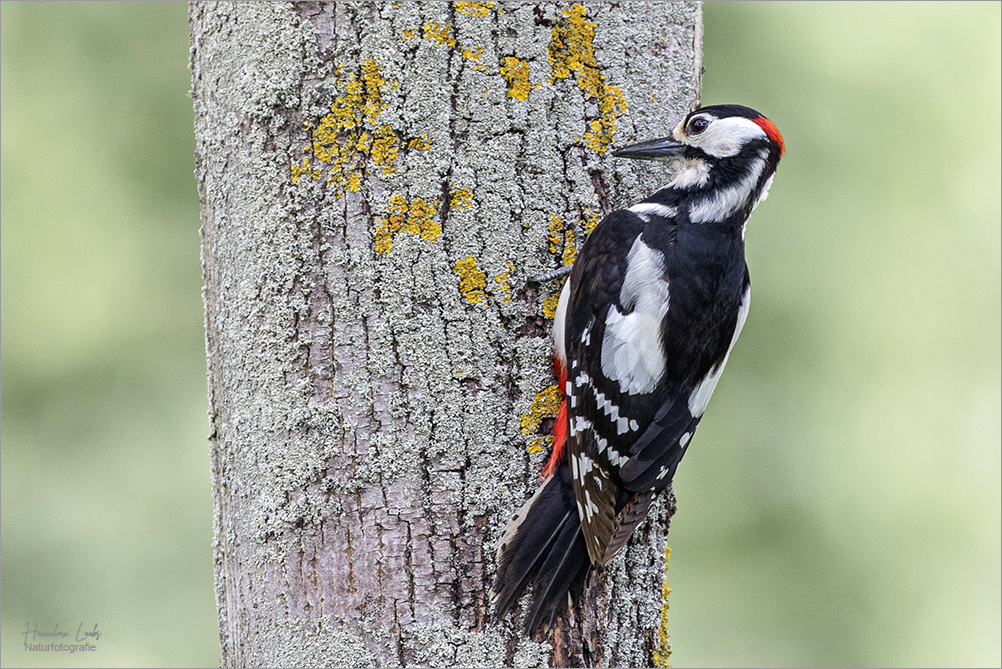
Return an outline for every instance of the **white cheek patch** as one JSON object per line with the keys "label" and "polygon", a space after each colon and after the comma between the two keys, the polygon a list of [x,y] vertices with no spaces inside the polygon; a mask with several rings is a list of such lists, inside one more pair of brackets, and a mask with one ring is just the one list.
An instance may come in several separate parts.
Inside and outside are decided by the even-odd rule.
{"label": "white cheek patch", "polygon": [[690,208],[690,220],[695,223],[702,223],[714,221],[722,221],[734,213],[746,203],[759,180],[766,166],[765,156],[763,151],[758,158],[753,162],[748,172],[733,186],[715,192],[712,197],[701,200]]}
{"label": "white cheek patch", "polygon": [[685,142],[700,148],[706,153],[718,158],[730,157],[736,155],[746,143],[755,139],[767,139],[768,135],[763,128],[750,119],[742,117],[729,117],[713,120],[702,134],[685,136]]}
{"label": "white cheek patch", "polygon": [[647,393],[652,391],[663,376],[666,366],[661,337],[662,322],[669,306],[668,282],[664,278],[664,257],[662,253],[650,247],[638,236],[629,252],[626,276],[620,294],[620,301],[627,309],[632,306],[634,311],[624,314],[615,306],[610,307],[606,320],[601,353],[602,372],[611,380],[619,382],[621,392],[631,394]]}
{"label": "white cheek patch", "polygon": [[727,361],[730,352],[736,342],[746,320],[750,304],[750,285],[746,290],[741,301],[733,335],[726,354],[718,366],[712,368],[705,378],[697,385],[691,393],[688,400],[689,411],[693,417],[698,418],[703,414],[719,380]]}

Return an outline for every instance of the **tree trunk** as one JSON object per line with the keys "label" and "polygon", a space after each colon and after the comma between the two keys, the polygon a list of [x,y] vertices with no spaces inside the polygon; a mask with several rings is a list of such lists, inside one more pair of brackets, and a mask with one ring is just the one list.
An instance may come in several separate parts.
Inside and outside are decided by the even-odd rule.
{"label": "tree trunk", "polygon": [[586,230],[603,215],[656,189],[666,176],[649,165],[610,159],[610,145],[665,135],[696,102],[700,80],[701,12],[698,3],[402,3],[194,3],[190,12],[198,184],[201,203],[215,527],[215,578],[223,665],[439,665],[651,664],[662,616],[661,586],[670,503],[663,499],[620,557],[601,574],[593,574],[585,597],[561,621],[553,639],[520,636],[515,616],[490,624],[486,595],[495,570],[494,551],[503,524],[537,486],[555,399],[549,319],[560,283],[526,281],[573,259],[575,226]]}

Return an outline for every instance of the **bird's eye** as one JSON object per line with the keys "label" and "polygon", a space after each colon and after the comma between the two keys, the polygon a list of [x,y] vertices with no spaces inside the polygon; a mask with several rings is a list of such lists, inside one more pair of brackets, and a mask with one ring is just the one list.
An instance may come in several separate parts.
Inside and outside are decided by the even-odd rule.
{"label": "bird's eye", "polygon": [[689,133],[694,135],[702,133],[709,126],[709,121],[703,117],[698,117],[689,122],[689,128],[688,126]]}

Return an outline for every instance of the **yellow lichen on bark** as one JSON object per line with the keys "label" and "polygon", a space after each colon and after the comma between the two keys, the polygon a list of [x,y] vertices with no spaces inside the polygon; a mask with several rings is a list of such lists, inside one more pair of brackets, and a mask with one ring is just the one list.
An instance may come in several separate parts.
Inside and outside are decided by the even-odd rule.
{"label": "yellow lichen on bark", "polygon": [[[558,254],[564,266],[571,265],[576,259],[578,243],[574,227],[565,224],[562,218],[555,214],[551,214],[548,230],[549,249],[551,253]],[[599,215],[587,208],[578,219],[577,224],[585,238],[590,235],[599,222]]]}
{"label": "yellow lichen on bark", "polygon": [[476,261],[472,256],[460,260],[455,263],[453,270],[459,277],[459,291],[466,299],[469,304],[486,303],[486,275],[479,268]]}
{"label": "yellow lichen on bark", "polygon": [[600,217],[597,212],[593,212],[589,209],[585,209],[584,214],[584,218],[579,220],[579,223],[585,237],[589,236],[594,230],[600,221]]}
{"label": "yellow lichen on bark", "polygon": [[371,124],[376,124],[378,116],[386,109],[386,104],[382,97],[382,92],[385,82],[376,63],[373,59],[366,59],[362,65],[362,82],[365,86],[364,103],[364,111],[365,117]]}
{"label": "yellow lichen on bark", "polygon": [[[315,127],[304,125],[309,141],[304,150],[313,157],[304,157],[301,164],[293,164],[290,172],[294,185],[304,175],[316,180],[322,177],[322,165],[329,166],[328,183],[346,191],[357,192],[362,186],[361,173],[367,159],[385,175],[396,173],[396,163],[400,149],[397,133],[391,125],[379,123],[379,116],[388,108],[384,95],[387,84],[375,59],[368,59],[362,62],[359,75],[352,73],[342,74],[343,66],[338,66],[336,87],[339,92],[330,107],[331,111],[319,119]],[[430,145],[426,142],[417,144],[412,140],[408,148],[427,149]]]}
{"label": "yellow lichen on bark", "polygon": [[547,446],[549,441],[552,441],[552,436],[547,437],[537,436],[531,439],[527,447],[527,451],[531,454],[542,452]]}
{"label": "yellow lichen on bark", "polygon": [[520,416],[521,430],[524,435],[531,435],[536,433],[544,419],[556,417],[563,399],[563,389],[559,388],[556,383],[543,389],[536,394],[528,411]]}
{"label": "yellow lichen on bark", "polygon": [[473,191],[462,189],[454,189],[450,192],[451,206],[462,209],[472,209],[473,205]]}
{"label": "yellow lichen on bark", "polygon": [[451,48],[455,48],[457,44],[456,40],[451,36],[451,28],[448,23],[443,25],[431,20],[424,26],[423,31],[424,37],[432,41],[435,46],[448,46]]}
{"label": "yellow lichen on bark", "polygon": [[513,56],[509,56],[501,60],[500,65],[500,73],[507,83],[507,92],[509,97],[522,101],[526,100],[533,87],[529,81],[529,77],[530,71],[528,62]]}
{"label": "yellow lichen on bark", "polygon": [[478,45],[471,47],[463,47],[462,52],[462,57],[464,61],[469,61],[472,69],[476,71],[487,72],[489,68],[481,62],[480,59],[483,54],[483,48]]}
{"label": "yellow lichen on bark", "polygon": [[[384,175],[394,174],[396,170],[396,159],[398,155],[399,149],[396,133],[389,125],[383,125],[376,129],[371,137],[371,141],[366,148],[368,154],[374,164],[382,169]],[[428,148],[424,146],[414,148]]]}
{"label": "yellow lichen on bark", "polygon": [[668,663],[672,650],[668,633],[668,624],[669,596],[672,590],[668,585],[668,565],[671,549],[666,545],[664,556],[665,572],[661,592],[662,599],[661,616],[658,632],[658,636],[655,647],[652,651],[652,658],[655,667],[671,667]]}
{"label": "yellow lichen on bark", "polygon": [[510,303],[511,297],[510,275],[515,269],[514,265],[511,262],[507,262],[507,270],[495,276],[494,279],[497,284],[502,296],[502,302],[506,304]]}
{"label": "yellow lichen on bark", "polygon": [[415,198],[409,202],[400,194],[393,194],[390,199],[388,208],[383,218],[378,221],[374,237],[374,248],[377,253],[388,253],[392,248],[394,236],[399,232],[411,234],[433,242],[441,236],[441,226],[436,217],[439,201],[427,201],[419,197]]}
{"label": "yellow lichen on bark", "polygon": [[572,265],[576,259],[577,251],[577,240],[573,228],[568,228],[565,232],[564,244],[561,259],[564,266]]}
{"label": "yellow lichen on bark", "polygon": [[455,3],[455,8],[459,13],[471,16],[484,17],[488,16],[490,11],[494,5],[494,1],[468,1],[460,0]]}
{"label": "yellow lichen on bark", "polygon": [[554,83],[575,74],[579,87],[586,96],[596,99],[599,107],[599,118],[589,122],[584,138],[587,146],[600,154],[604,154],[613,140],[618,117],[626,111],[627,105],[623,92],[619,87],[606,83],[604,75],[598,65],[595,54],[594,41],[596,24],[588,21],[585,16],[587,10],[583,5],[577,3],[563,12],[564,19],[552,28],[548,52],[551,68],[551,78]]}
{"label": "yellow lichen on bark", "polygon": [[551,320],[554,319],[559,300],[560,291],[558,291],[553,293],[550,297],[544,299],[542,306],[542,312],[544,317]]}
{"label": "yellow lichen on bark", "polygon": [[422,150],[426,150],[430,148],[430,142],[427,138],[427,133],[422,133],[422,136],[419,138],[415,138],[411,139],[408,143],[408,148],[411,149]]}
{"label": "yellow lichen on bark", "polygon": [[[470,304],[486,303],[488,298],[487,289],[488,285],[486,274],[481,270],[472,256],[456,261],[453,270],[460,278],[459,288],[460,292]],[[508,262],[508,270],[494,276],[494,281],[497,285],[497,289],[500,293],[502,302],[509,303],[511,299],[511,291],[509,279],[510,273],[516,269],[512,264]],[[497,295],[494,289],[491,294]]]}
{"label": "yellow lichen on bark", "polygon": [[[301,177],[305,175],[314,180],[319,179],[322,174],[320,169],[311,165],[308,159],[304,157],[301,164],[293,164],[291,167],[291,173],[292,183],[296,184]],[[309,132],[308,126],[306,131]]]}
{"label": "yellow lichen on bark", "polygon": [[555,254],[560,253],[564,239],[564,223],[562,218],[555,214],[551,214],[548,229],[549,251]]}

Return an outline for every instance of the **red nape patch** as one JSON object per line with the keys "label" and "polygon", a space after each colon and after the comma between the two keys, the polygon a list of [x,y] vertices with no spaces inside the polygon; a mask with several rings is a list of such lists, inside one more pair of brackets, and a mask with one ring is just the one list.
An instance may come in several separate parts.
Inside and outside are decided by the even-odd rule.
{"label": "red nape patch", "polygon": [[[566,400],[561,403],[553,428],[553,447],[550,458],[542,471],[543,477],[548,477],[553,474],[564,458],[567,436],[567,423]],[[559,379],[559,388],[562,390],[566,388],[566,366],[555,355],[554,360],[554,367]]]}
{"label": "red nape patch", "polygon": [[785,146],[783,138],[778,129],[772,121],[765,117],[761,116],[753,120],[753,121],[765,131],[768,137],[780,147],[781,156],[785,155]]}

